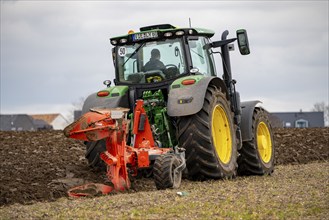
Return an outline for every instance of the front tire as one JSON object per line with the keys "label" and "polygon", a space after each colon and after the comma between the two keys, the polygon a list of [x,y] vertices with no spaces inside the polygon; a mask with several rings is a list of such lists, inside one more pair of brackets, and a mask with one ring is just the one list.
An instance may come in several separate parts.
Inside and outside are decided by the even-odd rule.
{"label": "front tire", "polygon": [[243,145],[239,152],[240,156],[238,159],[238,175],[268,175],[272,173],[274,169],[274,154],[273,135],[267,113],[264,109],[260,108],[255,108],[253,115],[253,122],[252,127],[253,135],[252,140],[243,142]]}
{"label": "front tire", "polygon": [[186,149],[186,163],[189,177],[199,180],[208,179],[231,178],[236,176],[237,164],[237,150],[235,132],[232,114],[229,101],[226,99],[226,95],[222,92],[217,87],[210,85],[207,89],[203,106],[201,110],[195,115],[180,117],[178,120],[178,134],[179,146],[180,146]]}

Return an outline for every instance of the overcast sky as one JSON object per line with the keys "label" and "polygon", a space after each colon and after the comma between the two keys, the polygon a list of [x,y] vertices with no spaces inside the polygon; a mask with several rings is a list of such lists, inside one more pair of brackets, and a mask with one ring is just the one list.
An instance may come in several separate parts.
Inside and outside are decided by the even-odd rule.
{"label": "overcast sky", "polygon": [[[231,52],[231,60],[233,77],[238,82],[236,86],[243,100],[262,100],[265,108],[271,112],[294,111],[310,111],[316,102],[328,102],[328,1],[1,1],[1,114],[24,113],[61,113],[66,117],[73,108],[72,104],[98,90],[104,88],[102,80],[114,78],[114,73],[109,38],[125,34],[131,29],[138,31],[139,27],[156,24],[169,23],[175,26],[188,27],[190,18],[194,27],[212,28],[216,33],[212,41],[219,40],[222,32],[226,29],[230,31],[230,37],[235,37],[235,30],[242,28],[247,29],[251,51],[250,56],[241,56],[238,51]],[[217,68],[218,76],[222,75],[222,70]],[[220,57],[216,54],[215,59],[220,63]]]}

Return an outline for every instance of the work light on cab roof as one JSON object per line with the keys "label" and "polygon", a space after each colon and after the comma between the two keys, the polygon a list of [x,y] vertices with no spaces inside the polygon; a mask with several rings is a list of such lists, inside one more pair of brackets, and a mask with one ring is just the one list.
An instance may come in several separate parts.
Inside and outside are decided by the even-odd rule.
{"label": "work light on cab roof", "polygon": [[212,37],[214,34],[214,32],[210,30],[206,29],[198,28],[178,28],[173,26],[169,24],[164,24],[160,25],[157,25],[144,27],[140,28],[140,32],[136,32],[136,34],[133,30],[129,30],[127,35],[116,37],[110,39],[111,44],[115,46],[120,45],[139,42],[142,41],[153,40],[157,39],[159,40],[165,38],[169,38],[177,36],[184,36],[182,35],[191,36],[205,36]]}

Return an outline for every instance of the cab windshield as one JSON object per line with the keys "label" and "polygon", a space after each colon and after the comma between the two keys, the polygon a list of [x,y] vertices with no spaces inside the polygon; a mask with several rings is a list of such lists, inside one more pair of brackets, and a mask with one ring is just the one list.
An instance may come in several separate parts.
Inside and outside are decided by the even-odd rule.
{"label": "cab windshield", "polygon": [[120,82],[135,83],[153,83],[175,78],[180,75],[187,72],[183,49],[181,39],[168,39],[161,41],[157,41],[137,43],[133,45],[126,45],[117,47],[115,52],[116,60],[116,65],[118,76]]}

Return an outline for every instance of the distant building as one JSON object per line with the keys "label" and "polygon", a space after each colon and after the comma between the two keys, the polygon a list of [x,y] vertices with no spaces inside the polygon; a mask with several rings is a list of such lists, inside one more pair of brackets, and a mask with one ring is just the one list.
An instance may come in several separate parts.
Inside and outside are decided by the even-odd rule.
{"label": "distant building", "polygon": [[34,121],[35,127],[36,125],[37,130],[53,130],[53,126],[44,121],[40,119],[33,119]]}
{"label": "distant building", "polygon": [[301,112],[271,112],[270,117],[271,123],[273,127],[285,127],[298,128],[319,127],[324,127],[324,112],[305,112],[299,111]]}
{"label": "distant building", "polygon": [[4,115],[0,115],[0,130],[5,131],[29,131],[46,130],[50,130],[54,129],[57,130],[61,130],[65,128],[69,123],[61,114],[40,114],[36,115],[18,114],[8,114]]}
{"label": "distant building", "polygon": [[41,120],[35,120],[30,116],[26,114],[14,114],[10,115],[0,115],[0,130],[5,131],[31,131],[47,129],[52,129],[52,126]]}
{"label": "distant building", "polygon": [[44,121],[53,127],[54,130],[61,130],[65,128],[69,123],[61,114],[37,114],[33,115],[30,115],[33,119],[38,120],[42,120]]}

